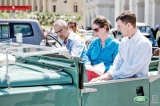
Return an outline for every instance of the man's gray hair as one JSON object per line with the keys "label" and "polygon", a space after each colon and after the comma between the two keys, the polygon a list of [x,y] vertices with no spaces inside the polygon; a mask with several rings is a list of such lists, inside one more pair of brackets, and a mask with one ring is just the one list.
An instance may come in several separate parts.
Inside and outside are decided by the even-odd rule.
{"label": "man's gray hair", "polygon": [[54,22],[54,26],[60,26],[64,27],[68,26],[66,22],[64,20],[60,19]]}

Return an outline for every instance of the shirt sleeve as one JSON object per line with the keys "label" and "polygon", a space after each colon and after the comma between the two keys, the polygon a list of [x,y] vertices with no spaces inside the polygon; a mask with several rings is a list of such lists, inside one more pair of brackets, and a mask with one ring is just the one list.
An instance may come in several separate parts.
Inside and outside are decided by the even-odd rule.
{"label": "shirt sleeve", "polygon": [[136,56],[135,54],[133,60],[132,64],[130,64],[126,62],[126,65],[123,67],[121,67],[123,63],[123,61],[121,57],[121,54],[118,54],[113,64],[113,67],[108,71],[111,75],[113,79],[126,78],[131,77],[137,73],[141,70],[142,70],[142,66],[143,68],[145,64],[146,66],[146,62],[149,62],[151,58],[150,58],[152,54],[151,45],[148,44],[150,43],[143,43],[139,48],[136,54]]}
{"label": "shirt sleeve", "polygon": [[88,57],[86,55],[86,48],[84,43],[80,41],[76,42],[74,42],[72,48],[70,52],[71,56],[79,57],[82,58],[82,62],[84,63],[88,62]]}
{"label": "shirt sleeve", "polygon": [[114,45],[116,46],[116,47],[113,54],[113,58],[114,60],[116,56],[117,56],[119,48],[119,44]]}
{"label": "shirt sleeve", "polygon": [[90,44],[87,51],[86,52],[86,56],[88,57],[87,60],[87,64],[91,64],[90,60],[91,62],[90,57],[91,44]]}
{"label": "shirt sleeve", "polygon": [[[112,66],[109,67],[111,68],[107,71],[112,75],[112,73],[119,69],[120,69],[120,67],[123,63],[123,58],[122,60],[120,52],[118,52],[118,53],[115,58]],[[119,47],[119,50],[120,50],[121,47]]]}
{"label": "shirt sleeve", "polygon": [[80,43],[82,42],[78,42],[74,43],[70,52],[71,56],[73,56],[80,57],[82,53],[84,46]]}

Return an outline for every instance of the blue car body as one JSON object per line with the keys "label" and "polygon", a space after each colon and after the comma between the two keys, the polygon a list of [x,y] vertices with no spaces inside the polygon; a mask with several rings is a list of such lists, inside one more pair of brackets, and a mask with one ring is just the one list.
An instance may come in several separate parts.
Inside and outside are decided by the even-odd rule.
{"label": "blue car body", "polygon": [[22,33],[23,39],[23,43],[28,44],[30,44],[39,45],[43,37],[43,33],[39,24],[37,20],[25,19],[0,19],[0,41],[5,41],[11,39],[12,39],[13,42],[16,42],[16,34],[18,33]]}

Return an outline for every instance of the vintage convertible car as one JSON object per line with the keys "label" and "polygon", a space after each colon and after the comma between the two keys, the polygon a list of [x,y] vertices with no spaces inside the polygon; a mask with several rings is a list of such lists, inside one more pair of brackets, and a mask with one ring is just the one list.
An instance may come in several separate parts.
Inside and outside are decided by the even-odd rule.
{"label": "vintage convertible car", "polygon": [[[60,53],[68,50],[60,48],[53,49],[48,47],[44,47],[33,45],[21,45],[14,43],[6,47],[2,44],[0,50],[6,57],[6,64],[0,67],[0,106],[160,106],[159,100],[160,94],[159,90],[160,76],[158,73],[157,65],[159,61],[157,57],[154,57],[152,61],[150,66],[151,72],[148,72],[148,76],[140,78],[133,78],[105,81],[88,83],[86,79],[85,74],[84,68],[80,58],[74,57],[67,58]],[[9,55],[14,56],[16,61],[10,63]]]}

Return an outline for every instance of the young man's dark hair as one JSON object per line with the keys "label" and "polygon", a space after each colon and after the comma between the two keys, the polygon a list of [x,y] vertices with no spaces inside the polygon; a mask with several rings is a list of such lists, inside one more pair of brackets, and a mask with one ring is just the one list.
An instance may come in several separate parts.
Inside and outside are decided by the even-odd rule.
{"label": "young man's dark hair", "polygon": [[116,18],[116,23],[119,19],[120,20],[124,23],[127,24],[127,23],[131,23],[135,29],[136,25],[136,16],[133,12],[127,11],[128,12],[123,12],[121,15]]}
{"label": "young man's dark hair", "polygon": [[76,28],[77,24],[75,21],[70,21],[69,20],[68,25],[70,24],[74,24]]}

